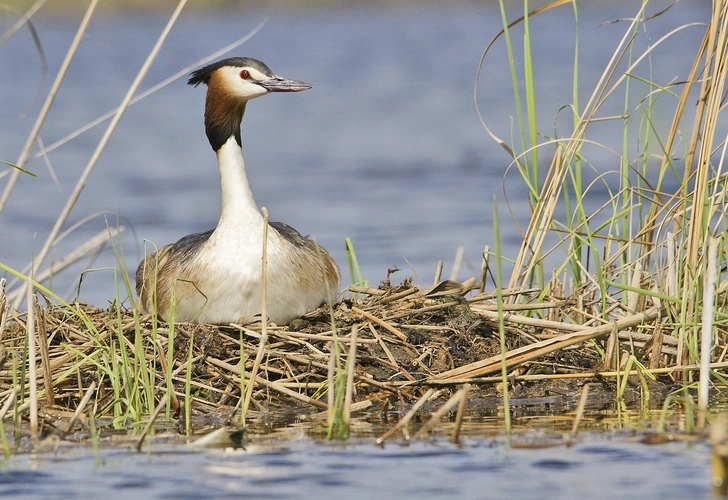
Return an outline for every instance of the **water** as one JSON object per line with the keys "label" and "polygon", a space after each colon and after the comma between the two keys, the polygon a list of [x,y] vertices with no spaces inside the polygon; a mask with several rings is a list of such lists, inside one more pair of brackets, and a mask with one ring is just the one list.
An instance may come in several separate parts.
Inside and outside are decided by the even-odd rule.
{"label": "water", "polygon": [[[479,123],[471,96],[480,53],[501,26],[496,4],[424,4],[385,7],[356,6],[294,10],[237,10],[224,13],[185,11],[143,84],[143,90],[249,32],[268,15],[270,19],[261,32],[232,54],[260,57],[281,75],[314,83],[314,90],[298,94],[269,96],[250,103],[243,126],[244,150],[257,203],[268,208],[272,219],[287,222],[324,245],[342,267],[348,284],[343,238],[352,237],[365,278],[376,284],[393,266],[430,284],[438,260],[446,261],[446,278],[459,246],[467,251],[459,279],[479,274],[480,254],[485,245],[493,246],[493,199],[498,198],[504,254],[515,255],[521,235],[509,211],[524,228],[528,214],[525,189],[504,151],[489,138]],[[214,158],[201,125],[205,91],[178,80],[127,111],[66,224],[83,223],[58,243],[51,258],[56,261],[116,220],[127,228],[122,239],[128,267],[133,271],[144,253],[144,244],[161,246],[185,235],[215,227],[219,213],[219,181]],[[40,136],[44,144],[50,145],[118,104],[165,23],[167,14],[125,13],[100,15],[93,21]],[[106,126],[102,125],[27,165],[39,178],[22,175],[0,220],[0,263],[22,270],[37,253]],[[48,88],[77,29],[78,15],[39,17],[35,23],[48,59],[49,73],[44,81],[38,54],[26,29],[0,47],[0,158],[13,161],[23,145]],[[572,11],[568,8],[545,14],[532,23],[541,127],[546,133],[571,121],[559,108],[570,100],[574,36]],[[632,1],[581,5],[581,82],[584,101],[626,28],[626,23],[602,24],[635,13]],[[513,110],[506,54],[500,43],[486,61],[478,100],[493,131],[510,142]],[[102,306],[117,294],[113,271],[119,264],[109,248],[53,279],[56,292],[73,295],[76,276],[85,267],[105,269],[85,276],[80,299]],[[695,26],[656,50],[652,72],[657,81],[670,81],[690,64],[703,30]],[[679,4],[650,24],[639,45],[643,48],[677,25],[709,17],[710,2],[696,0]],[[616,157],[598,149],[593,160],[600,169],[615,170]],[[600,141],[620,143],[621,127],[598,129]],[[620,97],[602,113],[622,113],[623,101]],[[595,205],[602,205],[605,193],[594,188]]]}
{"label": "water", "polygon": [[[579,434],[570,435],[576,401],[553,398],[545,406],[542,399],[514,401],[512,446],[505,444],[502,402],[485,398],[470,405],[461,430],[458,446],[445,439],[451,428],[447,420],[433,430],[433,437],[404,440],[401,434],[392,435],[381,447],[374,444],[375,438],[389,430],[396,420],[396,412],[390,412],[386,424],[379,413],[363,414],[352,422],[353,438],[346,443],[322,441],[321,421],[314,418],[290,418],[285,428],[270,428],[276,417],[260,415],[251,424],[243,449],[189,447],[178,434],[161,432],[147,439],[140,454],[134,450],[137,438],[103,430],[99,451],[94,455],[86,432],[71,435],[72,442],[49,439],[37,447],[44,452],[20,453],[0,462],[0,497],[5,498],[107,498],[111,499],[220,498],[312,498],[499,499],[503,498],[616,499],[638,498],[645,499],[710,498],[710,445],[699,436],[685,434],[687,421],[682,409],[670,410],[666,416],[666,435],[652,432],[661,416],[659,401],[652,401],[652,408],[635,403],[619,409],[593,394],[586,406]],[[725,397],[717,396],[713,412],[726,410]],[[411,435],[427,419],[411,421]],[[612,429],[609,434],[599,433],[599,429]]]}
{"label": "water", "polygon": [[265,446],[254,445],[245,450],[220,450],[192,451],[178,447],[157,447],[145,454],[119,448],[102,450],[97,463],[89,450],[76,448],[43,455],[23,455],[10,458],[0,471],[0,494],[4,498],[42,499],[51,498],[163,499],[168,498],[337,498],[498,499],[507,498],[530,499],[552,498],[569,499],[646,499],[711,498],[709,484],[709,447],[703,443],[676,443],[656,446],[636,445],[624,437],[605,438],[589,436],[574,446],[539,449],[507,449],[491,439],[469,439],[460,447],[438,440],[407,445],[389,444],[383,448],[364,442],[343,446],[318,443],[306,438]]}

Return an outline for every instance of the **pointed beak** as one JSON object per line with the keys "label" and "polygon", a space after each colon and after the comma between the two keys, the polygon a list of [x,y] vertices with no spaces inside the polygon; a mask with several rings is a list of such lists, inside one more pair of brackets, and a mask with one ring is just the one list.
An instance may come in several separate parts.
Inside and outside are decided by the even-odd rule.
{"label": "pointed beak", "polygon": [[257,84],[270,92],[298,92],[311,89],[312,85],[301,81],[291,80],[279,77],[275,77],[270,79],[256,81]]}

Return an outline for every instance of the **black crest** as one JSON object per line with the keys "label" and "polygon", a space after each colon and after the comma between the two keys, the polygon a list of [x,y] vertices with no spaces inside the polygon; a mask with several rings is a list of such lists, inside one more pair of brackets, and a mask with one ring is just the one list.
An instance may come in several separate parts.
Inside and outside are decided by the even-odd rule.
{"label": "black crest", "polygon": [[234,57],[221,60],[211,64],[192,72],[187,83],[196,87],[201,83],[208,84],[212,73],[221,68],[229,66],[232,67],[252,67],[272,78],[275,74],[268,68],[266,64],[256,59],[245,57]]}

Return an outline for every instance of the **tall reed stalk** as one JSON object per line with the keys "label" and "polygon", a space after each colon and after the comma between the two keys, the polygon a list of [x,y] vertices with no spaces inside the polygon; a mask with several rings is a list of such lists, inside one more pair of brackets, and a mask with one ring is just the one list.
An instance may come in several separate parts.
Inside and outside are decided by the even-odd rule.
{"label": "tall reed stalk", "polygon": [[[515,142],[511,145],[493,133],[479,107],[487,99],[476,81],[475,100],[485,130],[510,156],[530,193],[531,215],[507,287],[540,288],[543,296],[551,294],[553,282],[544,277],[566,275],[576,289],[587,285],[598,291],[587,307],[594,318],[604,322],[657,305],[681,341],[675,362],[681,365],[699,361],[699,324],[705,308],[714,308],[700,299],[706,278],[704,261],[710,238],[728,229],[725,206],[728,201],[723,164],[726,147],[726,128],[721,127],[728,63],[728,0],[713,1],[711,18],[706,25],[679,24],[656,35],[651,32],[654,18],[669,14],[670,8],[655,12],[651,2],[644,0],[630,19],[623,21],[623,31],[591,92],[584,100],[579,92],[583,37],[577,2],[555,1],[529,12],[509,24],[506,2],[500,1],[503,29],[484,50],[478,72],[480,76],[497,41],[502,37],[509,63],[515,110]],[[531,28],[540,13],[570,4],[574,14],[575,34],[571,103],[556,103],[553,109],[538,108],[538,114],[571,112],[572,131],[535,132],[540,72],[533,62]],[[686,38],[700,28],[705,31],[692,63],[671,81],[656,81],[654,66],[672,64],[662,49],[667,41]],[[616,157],[617,171],[605,170],[604,162],[591,160],[590,155],[601,149]],[[621,145],[599,142],[605,126],[621,133]],[[726,304],[726,276],[718,276],[718,304]],[[725,274],[726,247],[723,239],[716,250],[719,267]],[[598,183],[608,195],[596,204],[587,198]],[[605,111],[621,102],[621,116],[611,116]],[[658,116],[671,115],[668,129],[661,128]],[[717,311],[716,324],[725,325],[728,316]],[[536,159],[551,154],[548,169]],[[584,181],[587,171],[595,180]],[[520,57],[517,40],[522,40]]]}

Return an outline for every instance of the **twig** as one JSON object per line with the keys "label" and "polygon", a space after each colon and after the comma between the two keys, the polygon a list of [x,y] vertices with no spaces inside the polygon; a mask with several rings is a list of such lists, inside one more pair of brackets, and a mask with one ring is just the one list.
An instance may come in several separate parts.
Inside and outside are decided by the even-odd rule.
{"label": "twig", "polygon": [[93,393],[96,388],[96,383],[94,380],[89,386],[84,394],[84,395],[73,414],[66,427],[64,434],[68,434],[72,430],[73,426],[78,418],[85,408]]}
{"label": "twig", "polygon": [[[327,409],[328,405],[322,402],[298,393],[287,388],[275,382],[271,382],[257,375],[255,382],[269,388],[298,400],[318,407],[323,409]],[[209,357],[204,360],[213,365],[226,370],[236,375],[240,376],[241,372],[240,368],[229,364],[215,358]],[[250,374],[246,372],[245,375],[247,379],[252,381]]]}
{"label": "twig", "polygon": [[412,407],[410,410],[396,425],[386,432],[375,441],[376,444],[380,445],[384,443],[384,441],[401,429],[403,429],[407,426],[409,422],[417,412],[429,399],[435,391],[433,389],[429,389]]}
{"label": "twig", "polygon": [[407,342],[408,340],[406,335],[385,321],[355,306],[352,306],[351,309],[354,313],[358,314],[384,328],[396,336],[402,341]]}
{"label": "twig", "polygon": [[441,280],[444,265],[443,261],[438,261],[435,273],[433,284],[433,286],[436,286]]}
{"label": "twig", "polygon": [[9,394],[5,402],[0,410],[0,420],[3,420],[13,404],[16,398],[18,391],[23,390],[18,386],[9,391]]}
{"label": "twig", "polygon": [[440,422],[441,418],[445,415],[460,402],[464,395],[468,392],[470,387],[468,386],[460,389],[434,413],[432,415],[430,419],[416,432],[415,437],[423,436],[427,433],[436,425]]}
{"label": "twig", "polygon": [[454,425],[450,440],[454,443],[459,443],[459,433],[463,422],[465,411],[467,404],[467,397],[471,388],[470,384],[465,384],[462,389],[462,392]]}
{"label": "twig", "polygon": [[168,396],[166,392],[160,400],[158,404],[155,408],[140,437],[137,442],[136,447],[137,451],[140,452],[144,441],[148,433],[155,421],[161,411],[165,408]]}
{"label": "twig", "polygon": [[587,383],[583,386],[579,403],[573,425],[571,433],[575,435],[577,432],[584,413],[586,403],[588,396],[589,390],[592,384]]}
{"label": "twig", "polygon": [[353,325],[351,333],[351,343],[347,358],[347,374],[345,396],[343,414],[344,425],[347,430],[349,426],[355,377],[354,373],[356,362],[357,343],[356,342],[358,330],[358,325]]}
{"label": "twig", "polygon": [[[503,320],[509,323],[525,325],[560,331],[577,332],[586,330],[589,327],[556,321],[552,321],[514,314],[503,314]],[[479,305],[472,305],[470,310],[486,318],[493,320],[498,320],[498,312],[492,310],[488,307],[483,307]]]}

